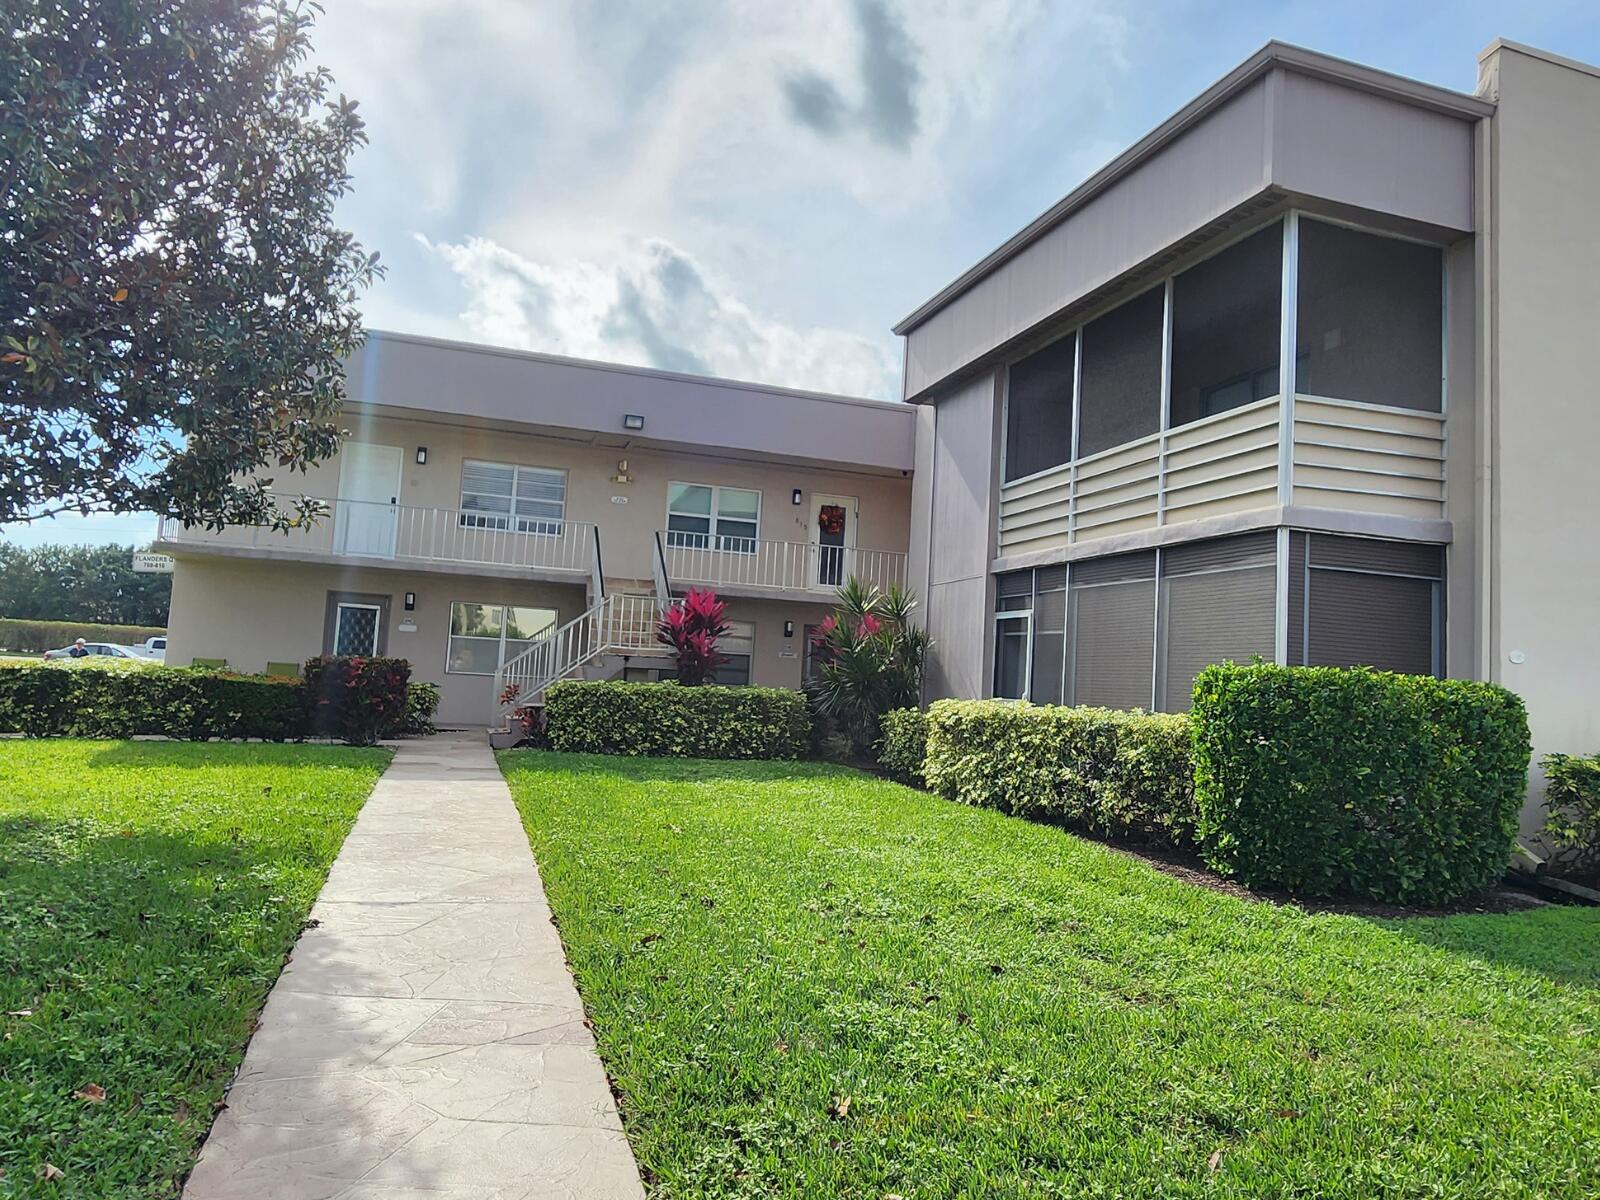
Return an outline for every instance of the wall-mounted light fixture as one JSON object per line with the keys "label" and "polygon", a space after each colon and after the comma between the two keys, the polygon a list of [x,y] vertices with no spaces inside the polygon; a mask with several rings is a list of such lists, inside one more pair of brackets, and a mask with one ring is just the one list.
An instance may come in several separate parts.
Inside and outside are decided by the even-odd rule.
{"label": "wall-mounted light fixture", "polygon": [[625,414],[623,422],[624,428],[630,430],[642,430],[644,427],[644,416],[637,414]]}
{"label": "wall-mounted light fixture", "polygon": [[428,455],[427,447],[419,446],[415,452],[415,462],[419,465],[426,464]]}
{"label": "wall-mounted light fixture", "polygon": [[792,490],[792,504],[797,506],[802,503],[802,491],[799,487]]}
{"label": "wall-mounted light fixture", "polygon": [[793,621],[785,621],[784,626],[784,638],[790,638],[794,636],[794,625]]}
{"label": "wall-mounted light fixture", "polygon": [[404,607],[405,611],[414,611],[416,606],[416,593],[407,591],[404,596]]}

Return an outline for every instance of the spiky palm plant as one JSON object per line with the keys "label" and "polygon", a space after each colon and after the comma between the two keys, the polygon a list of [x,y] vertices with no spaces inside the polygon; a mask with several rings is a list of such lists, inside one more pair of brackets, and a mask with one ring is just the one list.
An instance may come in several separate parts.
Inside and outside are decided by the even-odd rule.
{"label": "spiky palm plant", "polygon": [[838,591],[835,613],[824,620],[813,643],[820,664],[814,691],[818,708],[842,728],[856,753],[864,753],[875,743],[882,714],[892,709],[920,704],[922,668],[929,642],[926,632],[911,623],[917,604],[912,595],[896,585],[886,593],[852,576]]}

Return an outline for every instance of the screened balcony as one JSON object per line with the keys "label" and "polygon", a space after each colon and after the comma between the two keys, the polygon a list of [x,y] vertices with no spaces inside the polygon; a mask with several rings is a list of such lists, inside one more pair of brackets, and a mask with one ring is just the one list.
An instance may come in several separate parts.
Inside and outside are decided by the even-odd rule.
{"label": "screened balcony", "polygon": [[1291,505],[1436,520],[1444,517],[1444,268],[1442,248],[1292,213],[1227,245],[1011,364],[1007,373],[998,543],[1001,555],[1051,548],[1229,514]]}

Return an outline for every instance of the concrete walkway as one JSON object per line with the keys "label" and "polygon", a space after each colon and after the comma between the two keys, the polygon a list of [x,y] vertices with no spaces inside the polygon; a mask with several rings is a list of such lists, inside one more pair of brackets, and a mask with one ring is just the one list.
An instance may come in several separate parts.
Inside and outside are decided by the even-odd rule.
{"label": "concrete walkway", "polygon": [[366,805],[333,867],[305,933],[269,999],[238,1076],[183,1194],[190,1200],[524,1200],[643,1197],[643,1190],[553,925],[533,859],[506,784],[479,734],[404,742]]}

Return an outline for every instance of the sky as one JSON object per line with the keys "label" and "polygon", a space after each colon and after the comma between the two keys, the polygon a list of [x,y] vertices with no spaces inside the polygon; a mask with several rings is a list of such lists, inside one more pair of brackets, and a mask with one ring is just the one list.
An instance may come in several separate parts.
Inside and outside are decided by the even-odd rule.
{"label": "sky", "polygon": [[[327,0],[314,42],[342,91],[359,102],[371,141],[354,159],[355,189],[339,215],[388,270],[363,301],[367,326],[878,398],[898,397],[900,350],[890,326],[1269,39],[1277,38],[1461,91],[1475,89],[1477,54],[1497,36],[1600,62],[1600,29],[1591,0],[1524,2],[1197,3],[1180,0],[815,0],[793,5],[760,0]],[[19,542],[149,540],[153,518],[65,518],[0,533]]]}

